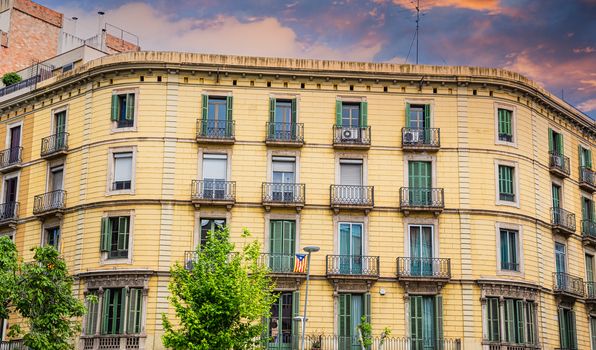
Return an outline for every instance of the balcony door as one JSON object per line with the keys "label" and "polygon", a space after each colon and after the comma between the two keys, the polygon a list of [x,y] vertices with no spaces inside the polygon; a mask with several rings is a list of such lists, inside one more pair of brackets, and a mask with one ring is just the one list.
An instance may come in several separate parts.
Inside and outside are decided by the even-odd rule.
{"label": "balcony door", "polygon": [[15,216],[17,196],[18,177],[14,176],[15,177],[8,178],[4,180],[4,202],[3,211],[1,214],[1,219],[12,218]]}
{"label": "balcony door", "polygon": [[339,223],[339,255],[340,253],[339,262],[340,274],[353,275],[357,275],[362,273],[363,263],[362,259],[363,251],[363,223]]}
{"label": "balcony door", "polygon": [[360,350],[361,348],[358,341],[358,327],[361,323],[361,319],[365,314],[364,305],[365,307],[364,295],[360,294],[339,294],[339,311],[338,315],[339,335],[339,350]]}
{"label": "balcony door", "polygon": [[337,200],[348,203],[360,203],[365,197],[363,186],[363,161],[360,159],[340,159],[340,183],[342,187],[340,186]]}
{"label": "balcony door", "polygon": [[270,132],[270,137],[272,137],[276,140],[294,140],[296,136],[296,99],[283,99],[283,100],[272,98],[270,103],[272,108],[270,119],[271,124],[269,132]]}
{"label": "balcony door", "polygon": [[55,145],[55,150],[60,149],[65,146],[65,142],[66,120],[66,111],[60,111],[54,115],[54,123]]}
{"label": "balcony door", "polygon": [[10,128],[9,133],[10,137],[9,144],[10,151],[9,152],[9,164],[15,163],[19,161],[20,150],[21,136],[21,125]]}
{"label": "balcony door", "polygon": [[226,198],[227,186],[226,182],[227,180],[227,155],[223,154],[204,154],[203,159],[203,177],[204,185],[202,193],[205,199],[209,199],[222,200]]}
{"label": "balcony door", "polygon": [[271,187],[271,196],[274,201],[285,201],[290,202],[294,200],[294,185],[296,181],[295,170],[295,157],[276,157],[278,156],[272,158],[272,180],[273,184]]}
{"label": "balcony door", "polygon": [[226,137],[230,136],[230,130],[228,122],[231,117],[230,108],[231,110],[231,97],[221,96],[207,96],[203,95],[203,104],[207,103],[207,108],[203,112],[203,126],[202,130],[203,136],[212,137]]}
{"label": "balcony door", "polygon": [[411,350],[431,350],[442,349],[442,338],[443,334],[442,315],[442,296],[410,296],[410,328],[412,343]]}
{"label": "balcony door", "polygon": [[268,322],[268,334],[269,342],[267,348],[269,350],[291,350],[293,342],[293,321],[294,307],[293,292],[285,292],[280,294],[278,300],[271,305],[271,317]]}
{"label": "balcony door", "polygon": [[594,283],[596,279],[594,267],[594,256],[586,253],[585,258],[587,290],[588,298],[596,298],[596,287]]}
{"label": "balcony door", "polygon": [[295,221],[283,220],[271,220],[270,225],[270,256],[269,267],[274,272],[278,272],[289,273],[293,272],[294,266],[295,243],[296,237],[295,229],[296,225]]}
{"label": "balcony door", "polygon": [[357,129],[361,127],[361,122],[360,103],[342,103],[342,128],[355,128]]}
{"label": "balcony door", "polygon": [[48,187],[48,191],[50,192],[60,190],[64,189],[63,188],[63,165],[58,165],[60,166],[55,166],[50,168]]}
{"label": "balcony door", "polygon": [[433,230],[432,226],[411,225],[409,226],[410,236],[410,249],[411,265],[410,267],[412,276],[432,276],[433,272],[433,266],[432,262],[433,254]]}
{"label": "balcony door", "polygon": [[432,163],[427,161],[409,161],[408,164],[409,179],[408,177],[409,197],[409,203],[413,206],[426,206],[432,204]]}
{"label": "balcony door", "polygon": [[561,289],[565,289],[567,286],[566,267],[566,245],[559,243],[555,243],[555,265],[557,276],[557,286]]}

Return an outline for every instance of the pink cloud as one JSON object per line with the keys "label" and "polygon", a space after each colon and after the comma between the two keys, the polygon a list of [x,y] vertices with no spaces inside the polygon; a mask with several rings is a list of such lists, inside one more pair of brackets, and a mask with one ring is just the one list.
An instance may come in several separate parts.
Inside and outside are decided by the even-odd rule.
{"label": "pink cloud", "polygon": [[581,103],[577,106],[578,108],[579,109],[586,112],[596,111],[596,98],[592,98]]}
{"label": "pink cloud", "polygon": [[581,48],[574,48],[573,51],[575,53],[592,53],[596,52],[596,48],[588,46],[587,47]]}

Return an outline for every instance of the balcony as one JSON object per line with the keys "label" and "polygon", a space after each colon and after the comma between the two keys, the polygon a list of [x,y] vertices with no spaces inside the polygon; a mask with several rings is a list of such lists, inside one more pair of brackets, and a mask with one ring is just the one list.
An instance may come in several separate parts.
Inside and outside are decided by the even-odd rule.
{"label": "balcony", "polygon": [[266,125],[267,135],[265,141],[267,145],[273,146],[302,147],[304,144],[304,124],[300,123],[267,122]]}
{"label": "balcony", "polygon": [[580,167],[579,170],[579,184],[580,188],[588,192],[592,193],[596,191],[596,181],[594,171],[586,167]]}
{"label": "balcony", "polygon": [[584,245],[589,246],[596,249],[596,221],[590,220],[582,220],[582,240]]}
{"label": "balcony", "polygon": [[483,350],[538,350],[544,348],[539,344],[518,344],[496,343],[490,343],[486,342],[488,343],[483,343],[484,345]]}
{"label": "balcony", "polygon": [[444,188],[424,188],[402,187],[400,190],[400,207],[406,216],[411,212],[431,212],[437,215],[443,211],[444,207]]}
{"label": "balcony", "polygon": [[191,199],[193,204],[198,208],[202,205],[213,206],[225,206],[229,211],[235,203],[236,191],[236,184],[234,181],[214,180],[193,180],[191,184]]}
{"label": "balcony", "polygon": [[592,310],[592,311],[596,311],[596,282],[585,282],[585,286],[586,296],[585,294],[586,300],[586,304],[590,306]]}
{"label": "balcony", "polygon": [[197,142],[202,143],[234,144],[235,140],[235,121],[219,120],[220,121],[212,120],[207,120],[199,119],[197,122],[197,127],[196,138]]}
{"label": "balcony", "polygon": [[8,226],[13,227],[16,225],[18,217],[19,202],[9,202],[0,204],[0,227],[4,227]]}
{"label": "balcony", "polygon": [[195,263],[197,259],[197,252],[195,251],[185,251],[184,254],[184,268],[189,271],[193,270],[194,265],[194,261]]}
{"label": "balcony", "polygon": [[419,151],[435,151],[439,150],[440,146],[440,129],[436,128],[422,129],[424,128],[402,128],[402,147],[404,150]]}
{"label": "balcony", "polygon": [[553,275],[554,283],[553,290],[555,295],[569,299],[579,299],[584,297],[584,283],[582,278],[578,277],[566,273],[558,272],[554,272]]}
{"label": "balcony", "polygon": [[291,291],[298,290],[302,282],[306,277],[306,272],[295,272],[295,255],[284,255],[278,254],[262,253],[260,256],[260,263],[264,265],[270,269],[270,274],[275,283],[275,291]]}
{"label": "balcony", "polygon": [[451,270],[450,259],[446,258],[432,258],[410,257],[399,257],[396,259],[397,267],[397,278],[403,285],[407,293],[439,294],[441,289],[451,278]]}
{"label": "balcony", "polygon": [[41,150],[40,154],[42,158],[48,159],[66,154],[68,150],[68,139],[69,133],[62,132],[43,138],[41,142]]}
{"label": "balcony", "polygon": [[336,148],[366,149],[369,149],[371,144],[371,127],[345,127],[334,125],[333,128],[333,146]]}
{"label": "balcony", "polygon": [[326,260],[326,274],[328,281],[332,284],[335,293],[343,292],[362,293],[369,292],[372,285],[379,277],[380,272],[379,257],[375,256],[347,255],[327,255]]}
{"label": "balcony", "polygon": [[145,343],[146,337],[141,335],[117,334],[113,335],[95,335],[91,336],[85,335],[81,336],[80,341],[81,345],[79,349],[89,350],[96,349],[115,349],[134,350],[145,349]]}
{"label": "balcony", "polygon": [[569,157],[559,154],[549,152],[549,166],[550,172],[554,175],[564,178],[570,176],[570,162]]}
{"label": "balcony", "polygon": [[305,201],[305,184],[293,183],[262,183],[262,203],[266,210],[270,211],[272,207],[293,208],[299,211],[304,207]]}
{"label": "balcony", "polygon": [[555,208],[551,208],[551,221],[553,232],[568,237],[574,233],[576,229],[575,214],[574,214],[563,209],[554,207]]}
{"label": "balcony", "polygon": [[[414,339],[407,337],[396,337],[390,336],[382,339],[374,333],[371,337],[371,345],[365,348],[368,350],[378,350],[382,349],[389,350],[413,350],[417,349],[422,350],[462,350],[462,343],[461,339],[451,338],[429,339]],[[310,350],[359,350],[361,348],[357,334],[352,337],[341,336],[334,334],[305,334],[304,339],[305,349]],[[291,346],[291,344],[300,344],[301,340],[300,335],[295,335],[291,338],[288,338],[285,343],[286,347],[280,347],[280,349],[298,349]]]}
{"label": "balcony", "polygon": [[0,151],[0,172],[6,173],[20,168],[22,160],[22,153],[23,147],[14,147]]}
{"label": "balcony", "polygon": [[53,191],[38,195],[34,196],[34,203],[33,214],[39,217],[44,217],[53,215],[60,216],[63,214],[65,207],[66,191],[62,190]]}
{"label": "balcony", "polygon": [[24,345],[24,340],[21,339],[17,340],[1,341],[1,338],[0,340],[0,350],[30,350],[30,348]]}
{"label": "balcony", "polygon": [[374,186],[339,185],[330,185],[330,201],[332,209],[337,213],[341,209],[349,209],[364,210],[366,214],[374,208]]}

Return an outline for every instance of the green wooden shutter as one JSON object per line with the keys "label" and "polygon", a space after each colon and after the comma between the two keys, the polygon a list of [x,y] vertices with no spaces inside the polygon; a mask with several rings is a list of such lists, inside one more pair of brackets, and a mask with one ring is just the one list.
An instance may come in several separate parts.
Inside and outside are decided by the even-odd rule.
{"label": "green wooden shutter", "polygon": [[118,95],[114,95],[116,94],[112,95],[111,114],[111,120],[113,121],[117,121],[119,116],[119,102]]}
{"label": "green wooden shutter", "polygon": [[410,335],[412,343],[412,350],[422,350],[423,322],[422,318],[423,314],[422,309],[422,296],[411,296],[410,299]]}
{"label": "green wooden shutter", "polygon": [[526,328],[527,332],[526,337],[526,342],[530,344],[534,344],[535,342],[535,312],[534,303],[530,301],[526,302]]}
{"label": "green wooden shutter", "polygon": [[569,344],[568,345],[567,333],[568,335],[565,319],[564,309],[560,308],[558,310],[559,327],[560,339],[560,347],[563,348],[568,348]]}
{"label": "green wooden shutter", "polygon": [[515,305],[513,299],[505,299],[505,321],[506,337],[506,341],[511,343],[515,342],[515,330],[516,326],[514,321],[515,317]]}
{"label": "green wooden shutter", "polygon": [[118,220],[118,241],[117,248],[119,251],[123,251],[128,250],[129,232],[129,217],[119,217]]}
{"label": "green wooden shutter", "polygon": [[261,318],[262,326],[261,341],[265,349],[267,348],[267,344],[268,344],[270,340],[269,337],[269,327],[270,317],[263,317]]}
{"label": "green wooden shutter", "polygon": [[488,333],[489,341],[497,342],[500,341],[500,319],[499,298],[487,298],[487,306],[488,328]]}
{"label": "green wooden shutter", "polygon": [[202,102],[202,109],[201,107],[202,113],[202,120],[207,120],[208,118],[208,95],[204,94],[201,96]]}
{"label": "green wooden shutter", "polygon": [[112,241],[111,232],[111,223],[109,217],[105,217],[101,219],[101,230],[100,247],[100,251],[102,252],[106,252],[110,251],[111,247],[111,239]]}
{"label": "green wooden shutter", "polygon": [[548,130],[549,152],[551,152],[551,154],[554,150],[554,138],[553,131],[550,127]]}
{"label": "green wooden shutter", "polygon": [[105,289],[103,295],[102,315],[101,316],[102,321],[101,330],[101,334],[107,334],[108,329],[109,313],[109,304],[111,293],[111,289]]}
{"label": "green wooden shutter", "polygon": [[525,334],[524,330],[525,326],[524,309],[524,301],[522,300],[516,300],[516,323],[517,321],[516,329],[517,327],[516,334],[516,342],[519,343],[524,343],[525,341]]}
{"label": "green wooden shutter", "polygon": [[140,332],[141,319],[142,307],[142,290],[138,288],[131,288],[130,291],[129,301],[128,308],[128,320],[127,333],[135,334]]}
{"label": "green wooden shutter", "polygon": [[134,119],[135,99],[135,95],[134,93],[130,93],[126,95],[126,106],[125,119],[128,120],[132,120]]}
{"label": "green wooden shutter", "polygon": [[336,100],[336,125],[337,127],[341,127],[342,125],[342,101],[340,100]]}
{"label": "green wooden shutter", "polygon": [[362,127],[364,128],[368,126],[368,104],[366,101],[362,101],[360,104],[360,127]]}
{"label": "green wooden shutter", "polygon": [[410,104],[408,103],[406,103],[406,128],[410,128]]}
{"label": "green wooden shutter", "polygon": [[571,310],[568,311],[569,317],[569,338],[570,348],[573,349],[577,349],[577,343],[576,316],[575,311]]}
{"label": "green wooden shutter", "polygon": [[[595,281],[594,280],[594,276],[593,265],[594,259],[592,255],[585,254],[586,276],[586,281],[590,283]],[[591,292],[594,287],[590,285],[588,285],[588,292]]]}
{"label": "green wooden shutter", "polygon": [[276,100],[274,97],[270,97],[269,104],[269,120],[271,123],[275,122],[275,116]]}
{"label": "green wooden shutter", "polygon": [[[96,331],[98,306],[99,307],[98,303],[96,302],[87,301],[87,310],[86,321],[85,334],[88,335],[94,335]],[[91,294],[96,296],[96,293]]]}
{"label": "green wooden shutter", "polygon": [[347,344],[351,344],[351,294],[339,294],[339,308],[338,319],[340,343],[341,349],[346,348]]}
{"label": "green wooden shutter", "polygon": [[586,153],[587,153],[586,158],[586,164],[585,166],[590,169],[592,168],[592,158],[591,151],[589,148]]}
{"label": "green wooden shutter", "polygon": [[[120,307],[120,321],[118,329],[120,334],[124,334],[126,328],[124,322],[126,313],[126,309],[125,300],[127,300],[127,289],[125,288],[121,288],[120,291],[120,297],[118,301],[119,301]],[[114,304],[114,309],[116,312],[118,306],[116,302]],[[115,323],[116,319],[114,316],[114,321]]]}
{"label": "green wooden shutter", "polygon": [[562,155],[564,155],[564,143],[563,134],[560,134],[559,132],[557,139],[558,144],[560,153]]}
{"label": "green wooden shutter", "polygon": [[431,105],[428,104],[424,105],[424,129],[430,129],[431,125],[430,114],[430,106]]}
{"label": "green wooden shutter", "polygon": [[[66,111],[62,111],[62,112],[56,114],[55,124],[55,133],[58,134],[65,132],[66,115]],[[62,137],[64,136],[60,136],[58,137]]]}
{"label": "green wooden shutter", "polygon": [[297,121],[297,99],[295,98],[291,100],[291,114],[292,112],[291,119],[291,123],[296,123]]}
{"label": "green wooden shutter", "polygon": [[227,121],[230,122],[233,120],[233,114],[232,116],[233,106],[233,98],[232,96],[228,96],[226,97],[227,115]]}
{"label": "green wooden shutter", "polygon": [[372,323],[371,322],[372,302],[371,293],[368,292],[364,294],[364,316],[365,316],[368,323]]}
{"label": "green wooden shutter", "polygon": [[586,162],[585,163],[584,154],[584,150],[582,146],[580,145],[578,145],[578,153],[579,163],[580,167],[584,167]]}
{"label": "green wooden shutter", "polygon": [[436,350],[443,350],[443,309],[442,296],[438,294],[435,298],[435,328],[436,346]]}
{"label": "green wooden shutter", "polygon": [[294,291],[292,294],[292,328],[291,332],[292,340],[292,348],[297,348],[298,343],[298,339],[300,339],[301,326],[301,322],[296,319],[300,314],[300,291]]}
{"label": "green wooden shutter", "polygon": [[596,349],[596,317],[592,317],[594,316],[590,317],[591,339],[592,349]]}

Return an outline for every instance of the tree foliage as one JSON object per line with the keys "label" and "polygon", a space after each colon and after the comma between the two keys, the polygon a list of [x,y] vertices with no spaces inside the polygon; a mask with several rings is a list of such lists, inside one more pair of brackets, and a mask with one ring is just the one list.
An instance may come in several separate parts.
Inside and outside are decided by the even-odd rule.
{"label": "tree foliage", "polygon": [[0,319],[6,319],[9,317],[10,311],[14,297],[18,267],[18,257],[16,247],[10,238],[6,236],[2,236],[0,239],[0,281],[2,281],[0,284]]}
{"label": "tree foliage", "polygon": [[[256,340],[260,337],[264,329],[261,319],[269,316],[270,308],[276,297],[273,293],[273,283],[269,277],[267,268],[259,263],[260,245],[256,240],[246,244],[238,254],[234,252],[235,246],[229,241],[229,232],[227,228],[210,232],[206,244],[198,249],[190,270],[178,264],[171,268],[171,279],[169,287],[171,294],[169,299],[174,308],[180,325],[175,327],[164,313],[162,317],[164,329],[163,342],[166,347],[176,350],[250,349],[257,348],[260,342]],[[242,237],[246,238],[250,235],[246,229]]]}
{"label": "tree foliage", "polygon": [[4,85],[9,86],[17,83],[21,81],[22,81],[22,77],[18,74],[14,72],[10,72],[5,74],[4,74],[2,78],[2,83],[3,81]]}

